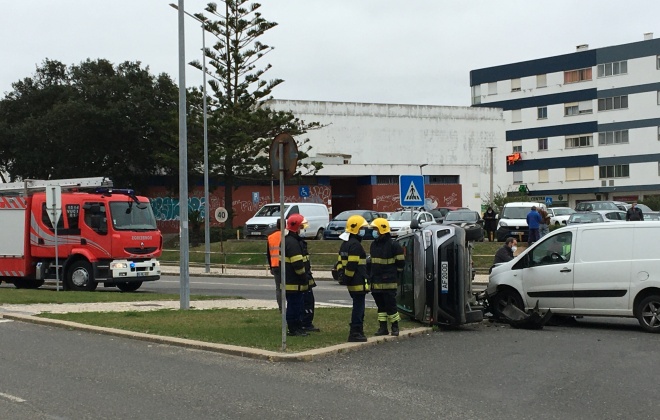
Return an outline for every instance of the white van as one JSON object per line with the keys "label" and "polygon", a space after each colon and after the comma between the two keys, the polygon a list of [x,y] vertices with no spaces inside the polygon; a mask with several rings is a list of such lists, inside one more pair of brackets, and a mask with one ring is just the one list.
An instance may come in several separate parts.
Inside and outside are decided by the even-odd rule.
{"label": "white van", "polygon": [[551,309],[553,313],[570,315],[636,317],[643,329],[650,332],[660,332],[660,222],[641,221],[637,222],[618,222],[570,225],[556,230],[542,238],[511,261],[494,267],[490,275],[486,295],[491,307],[498,314],[509,302],[523,310],[533,308],[537,302],[540,309]]}
{"label": "white van", "polygon": [[528,239],[529,233],[526,217],[534,205],[537,209],[546,209],[545,204],[540,202],[512,202],[504,205],[499,215],[496,236],[498,241],[505,241],[507,237],[513,237],[525,243]]}
{"label": "white van", "polygon": [[[301,230],[300,235],[303,237],[322,239],[324,230],[329,222],[329,214],[328,209],[324,204],[312,203],[284,203],[284,209],[285,219],[294,214],[300,214],[304,216],[309,225],[307,229]],[[247,221],[244,230],[244,234],[245,238],[265,238],[276,229],[277,220],[280,219],[280,204],[268,204],[259,209],[255,215]]]}

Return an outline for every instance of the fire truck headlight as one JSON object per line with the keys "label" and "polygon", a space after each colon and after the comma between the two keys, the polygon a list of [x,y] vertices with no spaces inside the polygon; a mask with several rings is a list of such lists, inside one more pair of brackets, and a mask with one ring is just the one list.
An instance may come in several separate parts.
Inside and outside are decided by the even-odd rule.
{"label": "fire truck headlight", "polygon": [[114,262],[110,264],[110,269],[124,269],[128,268],[128,264],[124,262]]}

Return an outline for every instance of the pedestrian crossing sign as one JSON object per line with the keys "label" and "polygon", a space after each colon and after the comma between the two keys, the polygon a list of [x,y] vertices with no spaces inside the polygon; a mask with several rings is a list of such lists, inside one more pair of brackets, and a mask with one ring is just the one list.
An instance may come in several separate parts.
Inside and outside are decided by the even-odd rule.
{"label": "pedestrian crossing sign", "polygon": [[402,207],[420,207],[424,205],[425,197],[423,175],[399,175],[399,185],[400,203]]}

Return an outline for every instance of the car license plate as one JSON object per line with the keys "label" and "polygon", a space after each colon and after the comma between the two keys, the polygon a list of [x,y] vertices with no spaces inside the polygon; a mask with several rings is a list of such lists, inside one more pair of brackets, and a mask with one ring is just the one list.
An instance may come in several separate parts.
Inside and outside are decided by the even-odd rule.
{"label": "car license plate", "polygon": [[256,236],[260,236],[261,234],[261,232],[250,232],[250,235]]}
{"label": "car license plate", "polygon": [[150,273],[146,272],[137,272],[137,277],[141,277],[146,276]]}
{"label": "car license plate", "polygon": [[523,232],[515,231],[511,231],[513,232],[509,232],[513,235],[521,235],[525,233]]}

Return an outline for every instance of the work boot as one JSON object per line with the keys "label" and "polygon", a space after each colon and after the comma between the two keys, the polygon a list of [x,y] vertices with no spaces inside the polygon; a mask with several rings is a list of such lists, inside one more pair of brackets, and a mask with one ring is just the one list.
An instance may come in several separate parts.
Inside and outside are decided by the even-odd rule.
{"label": "work boot", "polygon": [[310,335],[301,328],[299,329],[289,329],[288,333],[286,334],[289,336],[297,336],[304,337]]}
{"label": "work boot", "polygon": [[308,332],[320,332],[320,328],[315,327],[313,324],[308,326],[303,326],[302,329],[303,331]]}
{"label": "work boot", "polygon": [[379,321],[380,327],[379,325],[379,329],[375,332],[374,336],[379,336],[388,335],[389,333],[387,326],[387,321]]}
{"label": "work boot", "polygon": [[363,334],[362,329],[359,327],[354,327],[352,325],[350,331],[347,342],[365,342],[367,341],[367,337]]}
{"label": "work boot", "polygon": [[391,328],[391,335],[394,336],[398,336],[399,334],[399,329],[398,322],[393,322]]}

